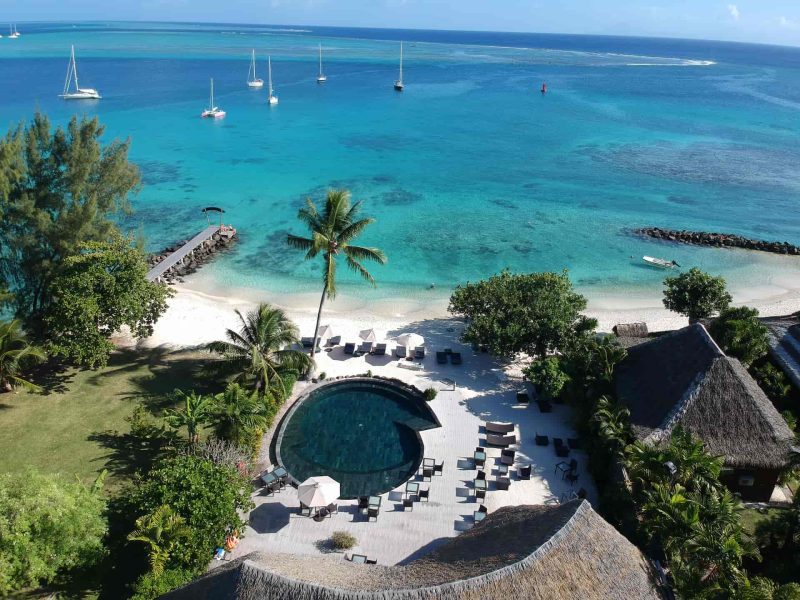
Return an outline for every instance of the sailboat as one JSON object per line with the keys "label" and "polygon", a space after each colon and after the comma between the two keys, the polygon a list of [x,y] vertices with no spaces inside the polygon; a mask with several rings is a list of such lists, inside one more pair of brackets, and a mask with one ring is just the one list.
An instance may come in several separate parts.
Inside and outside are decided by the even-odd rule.
{"label": "sailboat", "polygon": [[272,81],[271,61],[271,57],[268,57],[268,84],[269,96],[268,103],[271,105],[278,105],[278,97],[274,93]]}
{"label": "sailboat", "polygon": [[17,32],[16,27],[16,25],[11,25],[9,26],[10,30],[9,38],[12,39],[16,39],[21,35]]}
{"label": "sailboat", "polygon": [[264,83],[262,79],[256,77],[256,65],[254,49],[253,48],[250,67],[248,75],[247,85],[251,88],[262,88]]}
{"label": "sailboat", "polygon": [[[83,88],[79,87],[74,49],[74,44],[71,48],[71,56],[65,81],[63,93],[59,96],[65,99],[100,99],[101,97],[98,91],[92,88]],[[71,87],[74,82],[74,91],[71,90]]]}
{"label": "sailboat", "polygon": [[403,78],[403,44],[401,41],[400,50],[400,61],[399,78],[394,84],[394,89],[397,91],[403,91],[404,87]]}
{"label": "sailboat", "polygon": [[210,98],[209,107],[201,113],[201,117],[206,118],[221,118],[225,116],[226,112],[218,108],[214,103],[214,83],[213,78],[211,78],[210,93]]}
{"label": "sailboat", "polygon": [[323,73],[322,62],[322,54],[321,43],[319,46],[319,73],[317,79],[317,83],[323,83],[327,81],[327,76]]}

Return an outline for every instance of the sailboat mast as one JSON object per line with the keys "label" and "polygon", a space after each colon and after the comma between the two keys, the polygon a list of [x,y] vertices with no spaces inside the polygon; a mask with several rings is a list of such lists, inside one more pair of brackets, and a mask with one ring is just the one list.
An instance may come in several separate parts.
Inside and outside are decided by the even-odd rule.
{"label": "sailboat mast", "polygon": [[319,74],[321,77],[323,73],[322,66],[322,57],[321,44],[319,44]]}
{"label": "sailboat mast", "polygon": [[214,82],[213,78],[211,78],[210,83],[210,101],[209,110],[213,110],[214,108]]}
{"label": "sailboat mast", "polygon": [[271,69],[271,56],[269,56],[268,59],[268,78],[269,96],[271,97],[273,94],[272,78]]}
{"label": "sailboat mast", "polygon": [[71,58],[72,70],[74,77],[75,89],[76,93],[79,89],[79,88],[76,63],[74,51],[74,44],[71,47]]}
{"label": "sailboat mast", "polygon": [[254,48],[252,51],[251,67],[252,71],[252,77],[251,81],[256,79],[256,66]]}
{"label": "sailboat mast", "polygon": [[402,85],[403,79],[403,42],[401,42],[400,55],[400,63],[399,80]]}

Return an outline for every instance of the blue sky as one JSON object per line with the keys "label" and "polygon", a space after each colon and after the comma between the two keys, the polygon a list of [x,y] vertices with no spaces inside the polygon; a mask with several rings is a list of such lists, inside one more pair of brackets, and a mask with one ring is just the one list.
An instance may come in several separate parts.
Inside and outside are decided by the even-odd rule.
{"label": "blue sky", "polygon": [[800,0],[389,0],[123,0],[117,3],[106,0],[4,0],[0,5],[0,19],[22,22],[28,20],[143,20],[232,22],[439,29],[453,29],[684,37],[759,42],[800,46]]}

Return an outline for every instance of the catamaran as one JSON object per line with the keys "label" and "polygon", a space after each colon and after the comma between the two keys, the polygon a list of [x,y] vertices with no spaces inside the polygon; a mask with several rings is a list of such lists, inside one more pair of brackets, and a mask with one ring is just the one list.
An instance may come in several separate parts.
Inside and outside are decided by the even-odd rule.
{"label": "catamaran", "polygon": [[255,53],[253,48],[250,67],[248,75],[247,85],[251,88],[262,88],[264,83],[262,79],[256,77],[256,66]]}
{"label": "catamaran", "polygon": [[[100,99],[101,97],[98,91],[92,88],[83,88],[79,87],[74,49],[74,44],[71,48],[71,56],[65,81],[63,93],[59,96],[64,99]],[[71,88],[74,82],[74,92]]]}
{"label": "catamaran", "polygon": [[394,89],[397,91],[403,91],[404,87],[403,78],[403,44],[401,41],[400,50],[400,59],[399,78],[394,84]]}
{"label": "catamaran", "polygon": [[322,60],[322,54],[321,43],[319,46],[319,73],[317,79],[317,83],[323,83],[327,81],[327,76],[323,73]]}
{"label": "catamaran", "polygon": [[278,105],[278,97],[274,93],[272,81],[271,61],[271,57],[268,57],[268,84],[269,96],[268,103],[271,105]]}
{"label": "catamaran", "polygon": [[211,78],[210,87],[210,98],[209,107],[201,113],[201,117],[206,118],[221,118],[225,116],[226,112],[217,107],[214,103],[214,83],[213,78]]}

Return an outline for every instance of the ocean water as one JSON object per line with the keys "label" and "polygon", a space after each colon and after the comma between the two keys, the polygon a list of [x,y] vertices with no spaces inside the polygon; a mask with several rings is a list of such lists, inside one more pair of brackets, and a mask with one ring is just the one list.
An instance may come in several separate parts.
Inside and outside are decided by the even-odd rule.
{"label": "ocean water", "polygon": [[[204,268],[204,279],[221,287],[262,289],[281,295],[318,289],[321,268],[285,246],[286,232],[304,233],[295,216],[307,196],[321,201],[328,188],[347,187],[376,221],[362,241],[385,249],[390,263],[372,268],[380,288],[370,291],[342,269],[344,292],[369,297],[418,294],[433,282],[441,290],[500,271],[566,270],[586,293],[656,294],[665,273],[641,264],[645,253],[725,275],[734,287],[752,285],[778,290],[800,281],[800,260],[750,253],[670,245],[633,237],[629,229],[646,226],[724,231],[800,244],[800,49],[710,42],[605,37],[218,25],[103,23],[51,24],[20,24],[21,38],[0,40],[0,110],[8,127],[30,116],[37,107],[61,124],[74,113],[96,114],[107,127],[106,138],[131,138],[131,158],[141,166],[144,186],[132,202],[137,213],[124,224],[144,234],[152,251],[192,235],[206,223],[201,207],[220,205],[241,236],[235,250]],[[75,44],[81,85],[101,90],[101,102],[59,100],[71,44]],[[268,107],[266,90],[254,91],[245,86],[251,47],[257,52],[259,75],[266,79],[266,56],[271,55],[278,106]],[[223,121],[202,120],[211,76],[215,79],[217,104],[228,112]],[[395,93],[400,39],[405,40],[405,92]],[[323,45],[327,84],[316,84],[317,44]],[[549,94],[537,92],[546,80]]]}

